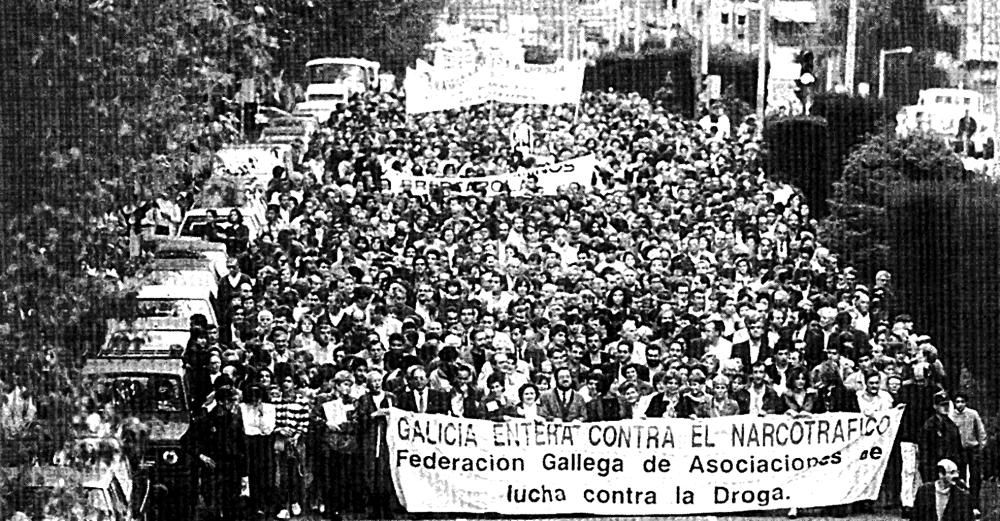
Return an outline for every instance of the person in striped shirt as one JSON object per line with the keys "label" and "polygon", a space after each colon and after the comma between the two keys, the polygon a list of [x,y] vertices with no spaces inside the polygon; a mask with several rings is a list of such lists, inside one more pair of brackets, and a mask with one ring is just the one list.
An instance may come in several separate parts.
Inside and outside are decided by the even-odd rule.
{"label": "person in striped shirt", "polygon": [[305,463],[306,434],[309,427],[311,402],[300,390],[300,383],[291,371],[280,371],[276,367],[276,373],[283,373],[279,381],[281,391],[280,396],[275,402],[275,451],[277,500],[280,506],[278,519],[289,519],[290,515],[299,516],[302,512],[301,505],[305,498]]}

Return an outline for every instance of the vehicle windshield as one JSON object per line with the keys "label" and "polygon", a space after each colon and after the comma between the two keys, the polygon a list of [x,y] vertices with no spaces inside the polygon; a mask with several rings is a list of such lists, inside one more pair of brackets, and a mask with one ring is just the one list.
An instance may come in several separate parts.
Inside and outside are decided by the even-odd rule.
{"label": "vehicle windshield", "polygon": [[364,83],[366,80],[365,68],[358,65],[344,64],[333,63],[335,64],[328,64],[316,65],[309,67],[309,84],[326,83]]}
{"label": "vehicle windshield", "polygon": [[180,413],[186,411],[182,382],[179,376],[158,374],[150,375],[122,375],[105,374],[101,375],[92,375],[87,383],[98,401],[112,406],[116,414],[147,414]]}
{"label": "vehicle windshield", "polygon": [[[202,215],[191,215],[190,212],[183,222],[180,235],[186,237],[195,237],[200,238],[206,236],[208,229],[207,225],[210,217],[206,214]],[[220,214],[213,221],[218,229],[225,229],[229,227],[227,212]]]}
{"label": "vehicle windshield", "polygon": [[313,94],[309,95],[309,101],[343,101],[343,96],[336,94]]}
{"label": "vehicle windshield", "polygon": [[[156,299],[142,298],[137,300],[137,318],[152,322],[168,319],[180,319],[184,321],[182,328],[188,327],[187,321],[195,314],[210,315],[212,311],[210,301],[203,299],[191,299],[169,298]],[[170,320],[171,325],[176,322],[174,320]]]}

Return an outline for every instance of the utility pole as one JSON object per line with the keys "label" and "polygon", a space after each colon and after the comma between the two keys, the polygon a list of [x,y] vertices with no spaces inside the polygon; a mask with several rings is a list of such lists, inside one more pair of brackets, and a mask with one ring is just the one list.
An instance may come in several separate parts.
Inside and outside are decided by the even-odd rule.
{"label": "utility pole", "polygon": [[849,0],[848,21],[845,56],[845,63],[844,84],[849,94],[854,94],[854,84],[856,60],[858,21],[858,0]]}
{"label": "utility pole", "polygon": [[702,82],[707,77],[709,70],[709,58],[711,39],[711,29],[710,18],[712,14],[712,0],[705,0],[702,15],[701,38],[702,36],[700,63],[700,73]]}
{"label": "utility pole", "polygon": [[1000,8],[995,0],[984,0],[982,5],[985,10],[988,3],[992,11],[991,40],[993,52],[992,57],[996,64],[994,82],[994,98],[993,107],[994,129],[994,166],[993,175],[1000,175],[1000,153],[997,152],[998,141],[1000,141]]}
{"label": "utility pole", "polygon": [[641,0],[634,0],[633,21],[634,28],[632,36],[633,41],[632,44],[634,53],[639,53],[641,42],[640,37],[641,17],[640,13],[641,8],[640,4]]}
{"label": "utility pole", "polygon": [[770,0],[761,0],[759,31],[758,68],[756,110],[757,122],[757,128],[762,130],[763,128],[766,104],[767,70],[767,64],[769,56],[769,14]]}
{"label": "utility pole", "polygon": [[564,59],[569,60],[572,58],[570,51],[570,38],[569,13],[569,6],[567,0],[560,0],[561,20],[561,26],[562,55]]}

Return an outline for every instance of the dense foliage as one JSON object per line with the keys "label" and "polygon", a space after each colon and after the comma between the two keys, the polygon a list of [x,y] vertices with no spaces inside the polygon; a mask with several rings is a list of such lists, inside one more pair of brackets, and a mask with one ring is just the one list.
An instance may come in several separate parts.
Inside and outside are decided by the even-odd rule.
{"label": "dense foliage", "polygon": [[59,336],[63,326],[72,324],[121,288],[120,279],[133,273],[139,263],[126,235],[142,212],[134,212],[166,189],[187,186],[219,145],[238,138],[238,123],[228,104],[240,78],[264,76],[269,64],[267,35],[257,23],[234,16],[227,8],[209,0],[168,0],[150,3],[103,0],[86,5],[75,1],[4,2],[5,27],[17,28],[4,33],[4,48],[15,50],[3,56],[4,97],[0,102],[3,127],[3,230],[2,245],[4,272],[0,273],[7,313],[5,322],[13,323],[15,330]]}
{"label": "dense foliage", "polygon": [[325,1],[315,0],[261,0],[257,5],[243,4],[266,29],[268,34],[277,38],[279,47],[275,55],[275,68],[289,74],[292,79],[299,79],[304,62],[317,57],[354,56],[380,61],[384,70],[402,74],[422,52],[423,47],[432,37],[436,21],[444,6],[443,0],[413,0],[401,1],[379,0]]}
{"label": "dense foliage", "polygon": [[848,263],[855,266],[864,273],[873,275],[875,270],[887,265],[889,229],[886,213],[887,197],[900,183],[964,179],[965,172],[960,159],[943,140],[931,134],[915,133],[902,137],[887,133],[875,134],[851,153],[845,166],[843,176],[833,185],[834,192],[830,202],[831,215],[826,222],[828,238],[832,248]]}
{"label": "dense foliage", "polygon": [[[896,49],[910,45],[917,51],[936,50],[958,55],[964,28],[953,26],[940,19],[937,14],[928,9],[928,3],[923,0],[858,0],[857,64],[854,84],[861,82],[877,83],[879,53],[880,49]],[[846,44],[849,0],[830,0],[830,21],[822,30],[822,43],[836,49],[843,49]]]}
{"label": "dense foliage", "polygon": [[828,173],[827,163],[828,124],[823,118],[811,117],[787,117],[768,121],[764,131],[765,162],[764,168],[770,178],[796,186],[801,189],[806,200],[816,216],[825,216],[827,209],[827,200],[832,181]]}
{"label": "dense foliage", "polygon": [[823,93],[814,97],[810,110],[812,116],[823,118],[828,123],[827,159],[829,163],[827,167],[833,179],[839,179],[845,162],[853,147],[863,143],[869,133],[877,133],[894,127],[896,109],[892,104],[869,97],[851,96],[843,94]]}
{"label": "dense foliage", "polygon": [[901,304],[926,326],[928,334],[946,346],[940,352],[946,367],[954,368],[951,378],[961,384],[961,367],[968,371],[966,390],[973,392],[982,410],[992,410],[998,403],[997,396],[984,393],[982,389],[996,389],[1000,379],[995,369],[998,365],[1000,326],[995,320],[982,320],[1000,313],[1000,272],[992,268],[1000,264],[1000,229],[995,224],[1000,218],[1000,208],[995,204],[1000,195],[1000,185],[990,181],[939,180],[895,184],[885,198],[889,228],[888,247],[890,264],[897,275],[895,282]]}
{"label": "dense foliage", "polygon": [[381,59],[388,68],[401,68],[431,36],[437,2],[388,2],[384,1],[227,3],[210,0],[133,1],[3,0],[0,69],[4,94],[0,99],[0,172],[2,221],[0,225],[0,279],[3,331],[61,336],[62,326],[73,325],[122,289],[122,281],[141,265],[133,236],[145,207],[165,190],[193,190],[218,146],[240,139],[241,122],[233,100],[243,80],[250,80],[265,100],[281,87],[284,70],[300,65],[298,53],[341,56],[350,55]]}

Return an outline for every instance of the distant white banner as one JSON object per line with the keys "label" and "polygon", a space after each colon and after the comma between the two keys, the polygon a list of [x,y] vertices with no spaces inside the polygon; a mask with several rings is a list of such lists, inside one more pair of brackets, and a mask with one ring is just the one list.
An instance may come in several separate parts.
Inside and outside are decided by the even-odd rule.
{"label": "distant white banner", "polygon": [[409,192],[415,195],[425,195],[435,188],[446,188],[462,193],[484,193],[488,195],[507,194],[520,195],[533,191],[531,186],[537,186],[538,192],[544,195],[556,195],[559,189],[575,183],[588,190],[596,165],[596,156],[589,155],[562,162],[531,169],[509,173],[465,178],[461,177],[416,176],[405,174],[389,174],[383,176],[383,189],[394,193]]}
{"label": "distant white banner", "polygon": [[554,64],[534,64],[514,63],[489,69],[490,77],[488,85],[492,99],[499,102],[514,104],[546,104],[553,105],[577,103],[581,95],[585,65],[584,60],[570,61],[560,61]]}
{"label": "distant white banner", "polygon": [[418,66],[418,69],[408,69],[404,81],[406,113],[415,114],[448,110],[481,104],[490,101],[486,95],[485,78],[478,69],[461,67],[445,69],[426,69],[430,66]]}
{"label": "distant white banner", "polygon": [[415,69],[408,69],[404,84],[406,95],[406,113],[416,114],[467,107],[491,101],[515,104],[552,104],[577,103],[581,96],[585,61],[560,61],[548,65],[518,63],[488,64],[479,67],[471,66],[442,68],[419,62]]}

